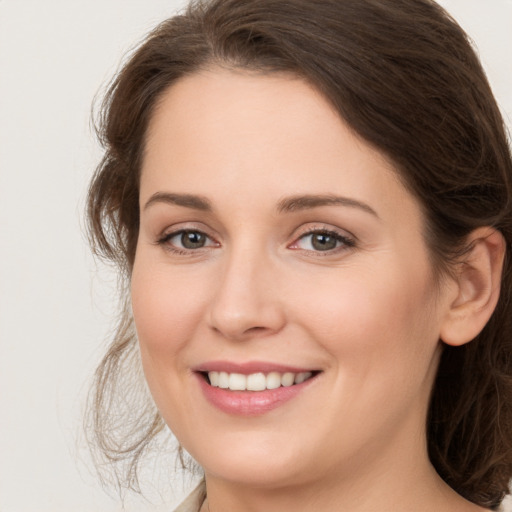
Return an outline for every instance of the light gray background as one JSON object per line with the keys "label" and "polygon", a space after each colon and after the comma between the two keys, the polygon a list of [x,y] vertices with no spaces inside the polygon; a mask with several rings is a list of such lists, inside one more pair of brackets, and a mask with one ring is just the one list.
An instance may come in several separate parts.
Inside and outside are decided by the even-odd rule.
{"label": "light gray background", "polygon": [[[81,231],[81,218],[87,182],[100,155],[89,126],[91,102],[100,87],[113,75],[122,57],[154,24],[175,12],[182,0],[0,0],[0,512],[90,512],[122,510],[119,501],[105,496],[88,469],[83,440],[77,435],[88,381],[99,358],[115,302],[112,273],[93,264]],[[445,0],[441,1],[474,38],[509,126],[512,118],[512,0]],[[172,506],[152,506],[136,498],[127,501],[127,511],[172,510]],[[183,491],[179,485],[171,502],[179,499]]]}

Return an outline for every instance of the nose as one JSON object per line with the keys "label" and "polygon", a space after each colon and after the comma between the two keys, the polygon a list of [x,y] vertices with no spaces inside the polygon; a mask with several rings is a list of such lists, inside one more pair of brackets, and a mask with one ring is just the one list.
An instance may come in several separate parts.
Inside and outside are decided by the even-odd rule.
{"label": "nose", "polygon": [[216,282],[217,286],[209,310],[209,323],[211,328],[226,338],[232,340],[243,340],[277,333],[282,329],[285,323],[285,312],[279,292],[279,276],[276,268],[265,256],[246,250],[241,250],[228,256]]}

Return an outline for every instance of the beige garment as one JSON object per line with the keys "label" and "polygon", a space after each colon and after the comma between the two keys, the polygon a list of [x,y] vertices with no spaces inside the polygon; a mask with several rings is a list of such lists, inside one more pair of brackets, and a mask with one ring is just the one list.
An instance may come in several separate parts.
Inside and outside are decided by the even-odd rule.
{"label": "beige garment", "polygon": [[[204,501],[206,496],[206,489],[204,479],[198,485],[178,507],[173,512],[199,512],[200,508]],[[504,508],[500,507],[496,512],[506,512]]]}
{"label": "beige garment", "polygon": [[206,494],[206,489],[204,479],[198,485],[178,507],[173,512],[199,512],[200,508],[204,501]]}

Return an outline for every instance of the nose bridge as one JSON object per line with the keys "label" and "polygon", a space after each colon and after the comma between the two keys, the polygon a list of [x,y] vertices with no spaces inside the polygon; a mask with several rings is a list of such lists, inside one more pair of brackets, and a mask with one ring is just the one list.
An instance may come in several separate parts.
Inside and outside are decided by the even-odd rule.
{"label": "nose bridge", "polygon": [[276,269],[265,250],[260,246],[255,246],[254,242],[246,241],[233,246],[226,254],[224,264],[216,282],[216,288],[210,308],[210,326],[227,338],[234,339],[241,339],[253,335],[269,334],[281,329],[284,319],[282,309],[279,305],[276,287]]}

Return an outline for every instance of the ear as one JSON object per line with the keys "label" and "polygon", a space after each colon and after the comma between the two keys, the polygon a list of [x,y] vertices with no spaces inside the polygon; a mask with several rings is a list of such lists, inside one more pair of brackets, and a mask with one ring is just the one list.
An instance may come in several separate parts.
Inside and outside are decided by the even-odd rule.
{"label": "ear", "polygon": [[470,234],[467,241],[470,248],[458,265],[455,280],[455,290],[450,300],[449,309],[442,321],[440,337],[447,345],[459,346],[469,342],[477,336],[489,320],[498,302],[506,243],[502,235],[499,231],[489,227],[483,227],[475,230]]}

